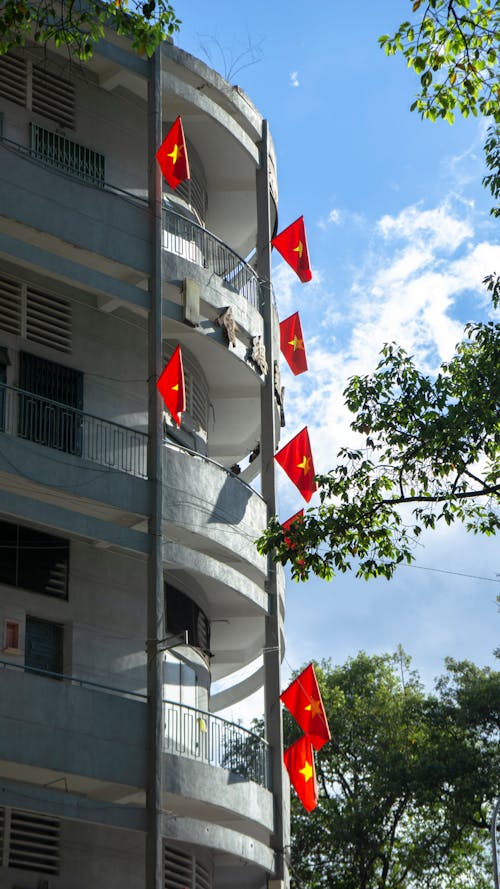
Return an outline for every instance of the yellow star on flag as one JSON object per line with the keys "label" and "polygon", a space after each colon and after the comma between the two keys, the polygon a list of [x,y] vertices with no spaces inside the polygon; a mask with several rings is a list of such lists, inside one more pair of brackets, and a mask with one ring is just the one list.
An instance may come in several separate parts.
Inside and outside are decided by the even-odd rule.
{"label": "yellow star on flag", "polygon": [[304,350],[304,345],[303,340],[300,339],[295,335],[293,339],[294,340],[288,341],[288,345],[292,345],[293,346],[293,350],[294,352],[298,350],[299,349]]}
{"label": "yellow star on flag", "polygon": [[299,773],[303,775],[306,783],[312,778],[313,773],[313,769],[311,764],[306,760],[303,768],[299,770]]}
{"label": "yellow star on flag", "polygon": [[310,711],[312,716],[315,717],[321,714],[322,709],[321,702],[312,698],[310,704],[305,707],[305,711]]}
{"label": "yellow star on flag", "polygon": [[297,464],[297,468],[301,468],[303,470],[304,474],[307,474],[310,470],[310,460],[305,454],[301,463]]}
{"label": "yellow star on flag", "polygon": [[183,151],[183,147],[176,144],[175,144],[172,152],[167,155],[167,156],[172,158],[172,161],[174,165],[175,165],[178,159],[181,155]]}
{"label": "yellow star on flag", "polygon": [[303,250],[303,245],[302,241],[299,240],[298,246],[295,248],[293,248],[293,252],[297,252],[300,260],[302,258]]}
{"label": "yellow star on flag", "polygon": [[179,384],[176,384],[171,387],[173,391],[179,391]]}

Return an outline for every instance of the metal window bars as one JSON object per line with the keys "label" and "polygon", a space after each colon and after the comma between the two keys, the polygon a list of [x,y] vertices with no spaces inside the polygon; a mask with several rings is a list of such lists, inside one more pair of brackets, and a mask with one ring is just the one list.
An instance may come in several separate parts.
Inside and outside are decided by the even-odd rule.
{"label": "metal window bars", "polygon": [[103,187],[105,182],[105,156],[96,151],[80,144],[62,134],[47,129],[36,124],[31,123],[31,153],[33,157],[61,170],[76,176],[84,181]]}

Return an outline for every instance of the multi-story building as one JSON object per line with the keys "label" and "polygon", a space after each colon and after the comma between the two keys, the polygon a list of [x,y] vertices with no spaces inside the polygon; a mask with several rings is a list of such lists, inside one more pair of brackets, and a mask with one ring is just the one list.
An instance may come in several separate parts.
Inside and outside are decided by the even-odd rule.
{"label": "multi-story building", "polygon": [[[110,33],[87,64],[70,64],[65,53],[32,45],[0,58],[0,889],[136,889],[145,885],[146,838],[154,821],[161,835],[164,889],[261,889],[286,885],[287,818],[281,761],[279,683],[284,595],[282,572],[258,554],[253,542],[275,509],[273,457],[280,421],[279,388],[276,375],[277,323],[269,279],[269,239],[275,226],[277,200],[274,154],[266,124],[248,98],[196,59],[168,43],[151,63],[131,53],[125,41]],[[192,176],[173,193],[165,183],[159,199],[152,118],[160,107],[164,131],[182,114]],[[186,379],[186,410],[180,430],[165,415],[159,427],[154,374],[180,342]],[[230,705],[234,715],[250,693],[264,687],[267,739],[217,714]],[[155,592],[153,553],[159,553],[164,615],[152,640],[149,628]],[[160,713],[160,805],[151,794],[155,714]],[[149,679],[151,657],[161,666],[161,689],[152,701]],[[152,542],[154,521],[161,520],[161,539]],[[152,342],[161,331],[161,355]]]}

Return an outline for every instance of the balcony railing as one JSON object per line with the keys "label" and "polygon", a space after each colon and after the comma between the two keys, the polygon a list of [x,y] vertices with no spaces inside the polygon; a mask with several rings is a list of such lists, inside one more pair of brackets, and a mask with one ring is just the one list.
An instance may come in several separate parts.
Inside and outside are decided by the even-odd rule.
{"label": "balcony railing", "polygon": [[146,434],[84,412],[72,407],[20,389],[0,384],[0,431],[107,467],[111,469],[143,478],[147,478],[147,438]]}
{"label": "balcony railing", "polygon": [[[268,789],[270,788],[270,764],[268,743],[258,735],[234,723],[227,721],[208,712],[164,699],[164,752],[184,756],[217,767],[225,769]],[[37,669],[33,670],[22,665],[0,659],[0,670],[11,670],[28,672],[33,675],[56,679],[69,684],[131,699],[148,701],[145,694],[67,675]]]}
{"label": "balcony railing", "polygon": [[258,735],[235,724],[201,710],[181,704],[164,701],[165,736],[165,752],[186,756],[214,766],[227,769],[264,787],[269,787],[269,756],[267,743]]}
{"label": "balcony railing", "polygon": [[54,132],[38,125],[31,123],[31,153],[35,158],[93,184],[103,187],[105,180],[105,159],[103,155],[96,151],[72,140],[62,134]]}
{"label": "balcony railing", "polygon": [[245,298],[254,308],[259,309],[259,282],[256,272],[246,261],[214,235],[194,222],[168,208],[163,209],[164,239],[163,245],[166,250],[209,270],[221,279],[225,285]]}

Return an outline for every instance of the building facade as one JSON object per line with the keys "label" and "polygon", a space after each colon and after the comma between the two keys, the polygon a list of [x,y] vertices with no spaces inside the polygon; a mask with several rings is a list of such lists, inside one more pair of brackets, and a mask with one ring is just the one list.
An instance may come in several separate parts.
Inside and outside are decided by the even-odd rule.
{"label": "building facade", "polygon": [[[163,45],[157,98],[164,133],[180,113],[187,141],[192,178],[172,192],[164,182],[162,197],[153,194],[152,64],[134,55],[119,37],[107,35],[88,64],[70,65],[64,54],[33,45],[0,59],[0,889],[133,889],[143,887],[151,742],[148,726],[148,658],[158,658],[161,671],[161,791],[162,883],[165,889],[259,889],[286,886],[287,812],[281,761],[279,666],[283,645],[284,585],[282,571],[257,554],[254,541],[275,509],[273,456],[280,426],[280,391],[276,368],[278,325],[269,279],[269,239],[276,225],[277,199],[274,152],[266,124],[248,98],[199,61],[171,44]],[[151,597],[152,457],[151,406],[156,396],[151,371],[152,339],[160,324],[162,364],[180,342],[184,361],[187,407],[179,430],[165,413],[156,443],[160,462],[161,573],[163,613],[156,638],[148,636],[148,603]],[[217,714],[229,706],[236,715],[246,697],[264,687],[267,739]],[[152,320],[154,264],[161,293],[161,317]]]}

